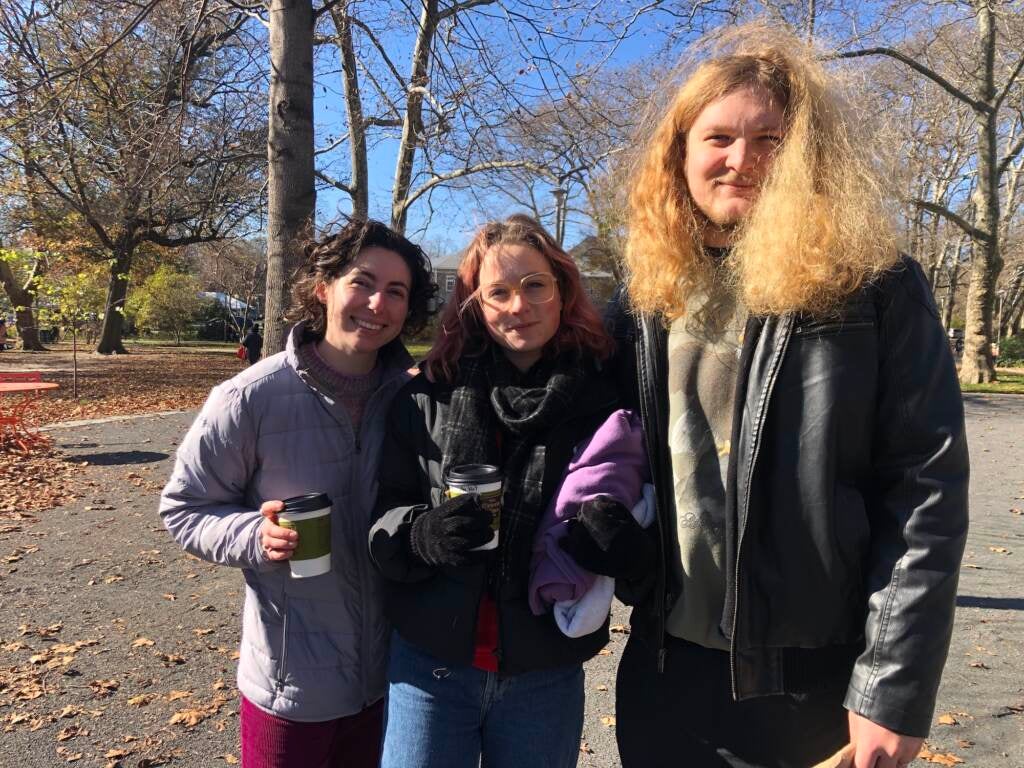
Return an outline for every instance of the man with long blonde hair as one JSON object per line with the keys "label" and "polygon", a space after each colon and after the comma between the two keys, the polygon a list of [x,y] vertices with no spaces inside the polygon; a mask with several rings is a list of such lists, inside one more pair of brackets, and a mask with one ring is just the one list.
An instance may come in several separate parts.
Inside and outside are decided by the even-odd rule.
{"label": "man with long blonde hair", "polygon": [[631,185],[626,292],[611,312],[623,382],[643,417],[656,493],[658,558],[646,580],[619,584],[621,598],[636,605],[617,683],[617,735],[624,768],[752,766],[807,768],[851,742],[856,768],[898,768],[914,759],[927,733],[951,633],[958,571],[967,531],[968,460],[961,402],[954,366],[930,292],[917,263],[899,256],[869,141],[859,134],[834,81],[804,43],[785,33],[757,26],[741,30],[726,41],[727,51],[701,63],[676,93],[652,130]]}

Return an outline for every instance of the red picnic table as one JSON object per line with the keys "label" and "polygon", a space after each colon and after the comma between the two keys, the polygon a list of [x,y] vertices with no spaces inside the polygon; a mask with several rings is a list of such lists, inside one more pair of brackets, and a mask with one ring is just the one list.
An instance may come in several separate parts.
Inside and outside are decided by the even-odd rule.
{"label": "red picnic table", "polygon": [[[40,372],[20,372],[14,373],[0,372],[0,446],[11,444],[19,446],[25,453],[34,447],[47,445],[50,440],[37,431],[29,428],[25,421],[25,417],[34,403],[42,398],[44,392],[59,388],[59,383],[42,381]],[[11,402],[19,393],[21,397]]]}

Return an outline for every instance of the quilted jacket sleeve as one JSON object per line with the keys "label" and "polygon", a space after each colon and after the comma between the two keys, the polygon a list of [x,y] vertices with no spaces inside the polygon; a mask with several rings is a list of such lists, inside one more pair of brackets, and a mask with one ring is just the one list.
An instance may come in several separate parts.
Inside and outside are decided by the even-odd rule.
{"label": "quilted jacket sleeve", "polygon": [[177,542],[188,552],[209,562],[236,567],[267,568],[276,565],[264,558],[259,542],[259,528],[263,519],[259,512],[245,504],[246,488],[256,466],[256,433],[241,392],[230,381],[214,389],[179,447],[173,472],[161,495],[159,511],[165,526]]}

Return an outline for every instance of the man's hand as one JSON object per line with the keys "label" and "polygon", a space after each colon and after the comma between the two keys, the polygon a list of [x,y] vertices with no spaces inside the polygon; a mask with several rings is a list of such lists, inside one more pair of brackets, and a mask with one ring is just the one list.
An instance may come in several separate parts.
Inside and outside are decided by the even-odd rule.
{"label": "man's hand", "polygon": [[593,499],[582,502],[576,518],[568,521],[568,532],[559,542],[559,546],[572,557],[579,566],[594,573],[606,575],[618,579],[637,579],[653,568],[657,558],[657,553],[652,540],[623,504],[609,496],[601,495]]}
{"label": "man's hand", "polygon": [[854,761],[854,768],[902,768],[910,764],[920,752],[923,742],[922,738],[900,735],[851,711],[848,715],[849,722],[850,740],[855,750]]}
{"label": "man's hand", "polygon": [[284,503],[279,500],[265,501],[261,506],[260,513],[266,518],[262,523],[260,529],[260,543],[266,557],[269,561],[282,561],[291,558],[298,541],[298,532],[277,525],[277,516],[284,508]]}

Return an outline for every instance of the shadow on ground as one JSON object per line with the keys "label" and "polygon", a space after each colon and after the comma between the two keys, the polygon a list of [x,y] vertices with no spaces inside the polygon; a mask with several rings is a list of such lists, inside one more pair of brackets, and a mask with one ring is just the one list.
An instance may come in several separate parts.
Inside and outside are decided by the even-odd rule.
{"label": "shadow on ground", "polygon": [[982,608],[996,610],[1024,610],[1024,598],[985,597],[968,595],[957,595],[956,602],[957,607]]}
{"label": "shadow on ground", "polygon": [[168,458],[169,454],[165,453],[144,451],[116,451],[110,452],[87,454],[76,454],[74,459],[98,466],[111,466],[137,464],[146,464],[158,462]]}

